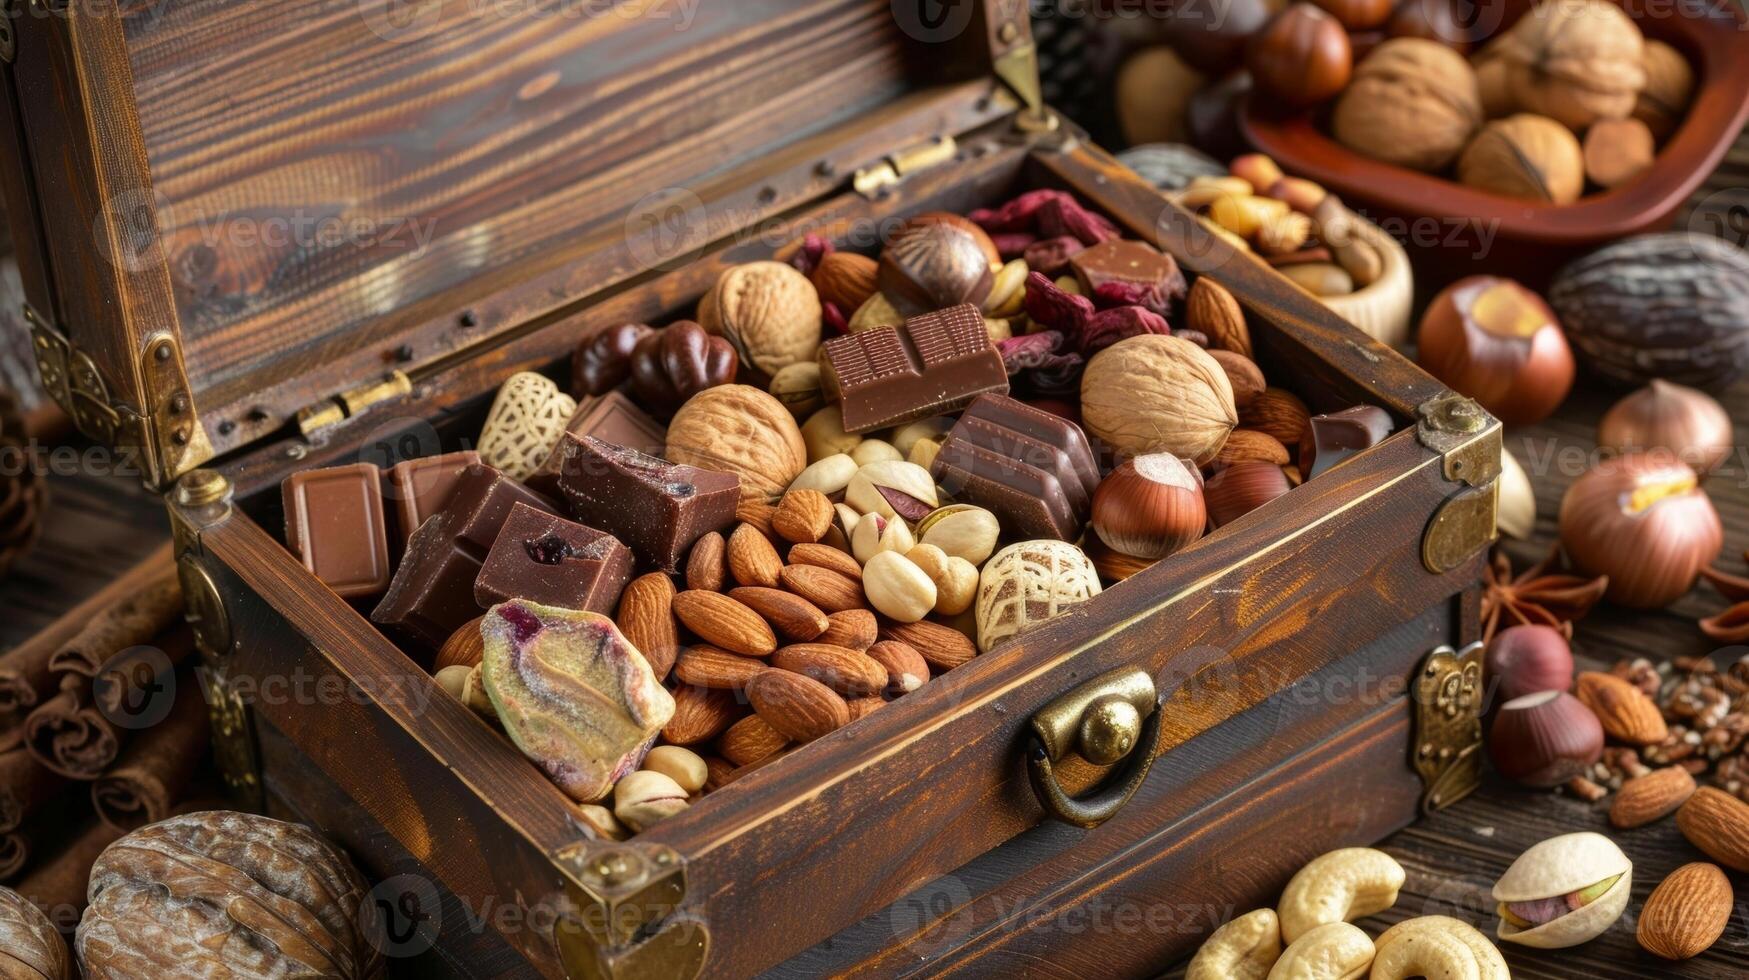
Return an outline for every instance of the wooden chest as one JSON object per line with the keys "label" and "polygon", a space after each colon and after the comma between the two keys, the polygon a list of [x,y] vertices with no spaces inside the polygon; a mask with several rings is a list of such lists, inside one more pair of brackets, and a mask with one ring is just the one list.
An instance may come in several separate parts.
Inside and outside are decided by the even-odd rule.
{"label": "wooden chest", "polygon": [[[44,382],[85,431],[137,461],[144,482],[168,494],[226,775],[244,800],[315,823],[344,843],[375,879],[396,958],[422,975],[679,976],[1053,972],[1143,975],[1190,951],[1215,924],[1271,898],[1302,861],[1330,847],[1374,840],[1467,791],[1476,778],[1479,575],[1493,528],[1499,425],[1169,204],[1040,104],[1029,27],[1021,0],[921,6],[860,0],[600,3],[322,0],[275,4],[8,1],[0,157]],[[856,232],[924,209],[968,209],[1047,185],[1068,190],[1241,298],[1264,366],[1321,411],[1369,401],[1392,412],[1399,430],[1386,441],[1015,642],[732,784],[626,844],[593,840],[554,785],[422,672],[356,609],[320,584],[280,543],[279,480],[309,465],[433,452],[476,434],[492,389],[516,369],[552,370],[591,326],[683,316],[720,271],[815,231],[857,248]],[[1157,700],[1139,746],[1107,772],[1070,756],[1046,766],[1034,718],[1078,720],[1058,699],[1093,682],[1151,684]],[[1103,805],[1096,829],[1050,819],[1051,786]]]}

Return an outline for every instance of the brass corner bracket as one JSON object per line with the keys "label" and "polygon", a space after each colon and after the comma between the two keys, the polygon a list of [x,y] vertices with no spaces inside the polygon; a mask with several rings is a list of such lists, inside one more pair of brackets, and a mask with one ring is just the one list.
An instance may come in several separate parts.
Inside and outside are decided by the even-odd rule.
{"label": "brass corner bracket", "polygon": [[146,338],[136,367],[139,408],[120,397],[123,390],[104,377],[95,359],[27,303],[23,314],[32,331],[33,353],[45,391],[68,413],[80,433],[134,458],[145,486],[161,490],[176,477],[210,459],[215,453],[194,404],[179,342],[171,331],[157,331]]}
{"label": "brass corner bracket", "polygon": [[1447,645],[1434,649],[1423,662],[1413,687],[1415,717],[1413,763],[1423,782],[1422,813],[1433,813],[1467,796],[1480,785],[1482,736],[1481,720],[1483,643],[1475,642],[1458,651]]}
{"label": "brass corner bracket", "polygon": [[562,847],[551,856],[565,875],[565,890],[572,908],[554,927],[554,940],[567,976],[576,980],[642,980],[646,978],[692,979],[701,975],[709,952],[710,934],[704,921],[682,910],[687,894],[684,859],[667,845],[585,840]]}
{"label": "brass corner bracket", "polygon": [[1442,456],[1442,477],[1458,487],[1436,510],[1424,530],[1421,555],[1425,569],[1434,574],[1444,574],[1459,568],[1494,541],[1497,535],[1498,477],[1501,472],[1502,426],[1473,400],[1451,392],[1422,403],[1417,409],[1417,440]]}

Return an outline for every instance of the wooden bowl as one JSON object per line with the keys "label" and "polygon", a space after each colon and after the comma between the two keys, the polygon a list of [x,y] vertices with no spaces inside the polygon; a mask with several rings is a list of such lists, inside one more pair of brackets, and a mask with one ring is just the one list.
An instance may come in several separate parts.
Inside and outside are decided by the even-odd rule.
{"label": "wooden bowl", "polygon": [[1411,331],[1411,315],[1414,298],[1414,282],[1409,257],[1401,244],[1377,225],[1357,215],[1354,227],[1355,237],[1374,245],[1383,259],[1383,272],[1375,282],[1350,294],[1319,298],[1323,304],[1375,339],[1393,347],[1401,348],[1408,342]]}
{"label": "wooden bowl", "polygon": [[1688,114],[1645,175],[1614,189],[1592,194],[1571,205],[1545,204],[1495,195],[1440,176],[1411,170],[1361,156],[1332,139],[1310,114],[1277,119],[1249,101],[1241,111],[1241,131],[1257,150],[1273,157],[1285,171],[1319,182],[1403,240],[1415,245],[1422,288],[1433,288],[1464,275],[1491,270],[1539,287],[1568,259],[1609,241],[1667,227],[1679,209],[1721,161],[1749,118],[1749,13],[1723,1],[1683,6],[1682,15],[1647,16],[1644,4],[1624,4],[1647,37],[1668,43],[1688,58],[1696,74],[1695,95]]}

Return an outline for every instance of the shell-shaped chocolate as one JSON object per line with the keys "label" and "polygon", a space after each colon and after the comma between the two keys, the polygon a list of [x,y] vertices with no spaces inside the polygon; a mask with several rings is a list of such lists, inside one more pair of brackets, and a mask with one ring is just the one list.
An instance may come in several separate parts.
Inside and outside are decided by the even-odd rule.
{"label": "shell-shaped chocolate", "polygon": [[344,854],[305,826],[237,812],[215,811],[178,816],[129,833],[109,846],[94,864],[88,887],[88,906],[78,927],[75,946],[80,968],[86,978],[187,977],[376,977],[384,969],[381,942],[365,881]]}
{"label": "shell-shaped chocolate", "polygon": [[36,905],[11,889],[0,888],[0,977],[28,980],[66,980],[71,977],[71,960],[64,940],[51,921]]}
{"label": "shell-shaped chocolate", "polygon": [[995,277],[989,259],[979,241],[965,229],[945,222],[928,222],[910,225],[900,230],[882,251],[877,276],[879,287],[904,314],[915,315],[967,303],[981,305],[990,292]]}
{"label": "shell-shaped chocolate", "polygon": [[1713,236],[1685,231],[1633,237],[1575,260],[1558,274],[1547,294],[1579,359],[1598,376],[1623,385],[1639,386],[1657,377],[1700,388],[1721,389],[1749,369],[1749,252]]}

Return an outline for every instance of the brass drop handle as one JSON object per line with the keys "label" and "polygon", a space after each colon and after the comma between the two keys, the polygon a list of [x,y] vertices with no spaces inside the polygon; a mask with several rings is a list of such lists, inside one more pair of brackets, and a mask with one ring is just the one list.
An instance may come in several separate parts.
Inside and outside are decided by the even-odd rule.
{"label": "brass drop handle", "polygon": [[[1162,715],[1154,683],[1146,670],[1119,670],[1088,681],[1056,699],[1033,716],[1027,755],[1028,777],[1041,806],[1050,817],[1086,829],[1099,826],[1122,808],[1142,785],[1156,757]],[[1101,785],[1080,798],[1068,796],[1055,776],[1053,765],[1062,761],[1071,750],[1097,765],[1118,765]]]}

